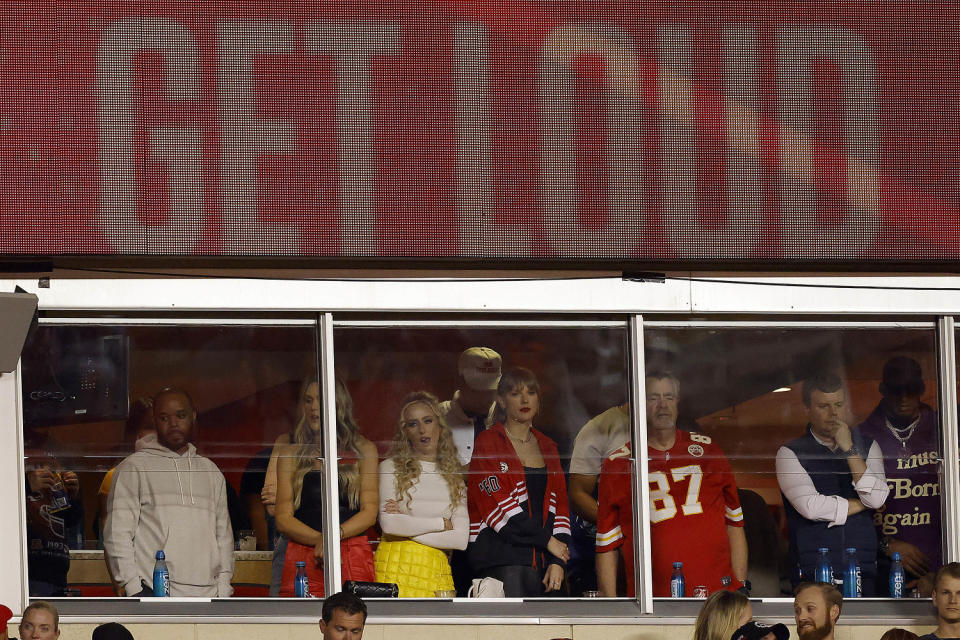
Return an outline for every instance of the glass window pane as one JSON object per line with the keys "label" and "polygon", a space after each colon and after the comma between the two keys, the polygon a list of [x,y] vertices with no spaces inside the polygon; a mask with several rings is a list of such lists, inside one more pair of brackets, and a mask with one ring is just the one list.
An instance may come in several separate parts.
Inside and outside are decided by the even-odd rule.
{"label": "glass window pane", "polygon": [[[300,391],[303,380],[316,377],[315,329],[308,327],[235,326],[41,326],[29,337],[22,356],[24,429],[27,476],[28,568],[30,595],[46,597],[62,595],[113,596],[113,582],[127,595],[147,593],[153,588],[157,552],[163,549],[172,596],[267,596],[271,583],[271,564],[276,536],[276,492],[275,467],[269,463],[274,444],[295,430],[301,411]],[[106,546],[111,562],[103,560]]]}
{"label": "glass window pane", "polygon": [[[627,334],[624,325],[598,328],[516,327],[479,328],[342,327],[335,330],[335,361],[339,377],[350,390],[359,431],[379,451],[379,541],[374,533],[366,537],[376,549],[376,580],[400,583],[400,596],[434,597],[455,591],[465,596],[474,579],[498,578],[509,595],[579,596],[597,590],[594,562],[596,503],[596,480],[608,446],[601,439],[619,438],[614,450],[629,442],[629,420],[623,406],[628,397]],[[593,417],[615,412],[615,419],[600,419],[577,467],[571,460],[581,430]],[[579,505],[568,490],[567,472],[581,474]],[[422,580],[407,580],[412,562],[428,567]],[[623,480],[630,491],[630,473]],[[479,588],[491,588],[488,579]]]}
{"label": "glass window pane", "polygon": [[842,584],[850,561],[845,549],[855,548],[862,596],[888,596],[892,553],[901,553],[908,588],[928,593],[929,572],[939,567],[942,556],[939,485],[941,440],[937,409],[937,370],[934,329],[768,329],[648,328],[645,333],[654,595],[670,596],[673,562],[681,562],[688,598],[699,585],[713,592],[728,575],[736,587],[743,576],[736,549],[745,536],[749,554],[749,575],[755,596],[789,595],[798,580],[816,580],[821,548],[826,548],[834,582]]}

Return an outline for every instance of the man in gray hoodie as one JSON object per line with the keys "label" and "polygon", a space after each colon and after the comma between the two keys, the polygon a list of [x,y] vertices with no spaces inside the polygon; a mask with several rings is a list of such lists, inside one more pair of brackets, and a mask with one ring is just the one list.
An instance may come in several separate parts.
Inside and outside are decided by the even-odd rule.
{"label": "man in gray hoodie", "polygon": [[152,577],[157,552],[163,549],[169,572],[170,595],[176,597],[229,597],[232,593],[231,580],[234,567],[234,543],[228,511],[224,476],[212,461],[196,454],[196,447],[190,442],[198,415],[189,394],[182,389],[166,388],[154,397],[153,406],[158,441],[125,458],[116,469],[107,507],[108,514],[104,532],[104,550],[119,595],[152,596]]}

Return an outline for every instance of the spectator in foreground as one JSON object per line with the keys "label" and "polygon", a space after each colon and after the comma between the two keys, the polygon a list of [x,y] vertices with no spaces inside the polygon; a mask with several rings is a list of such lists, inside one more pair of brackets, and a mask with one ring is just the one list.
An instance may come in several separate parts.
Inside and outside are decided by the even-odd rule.
{"label": "spectator in foreground", "polygon": [[130,631],[120,624],[115,622],[111,622],[102,624],[95,628],[92,634],[92,640],[134,640],[133,636]]}
{"label": "spectator in foreground", "polygon": [[804,582],[797,586],[795,592],[794,610],[798,637],[802,640],[835,640],[834,633],[836,623],[841,613],[843,598],[839,590],[831,584],[826,583]]}
{"label": "spectator in foreground", "polygon": [[56,607],[49,602],[38,600],[30,604],[24,611],[19,627],[19,631],[21,640],[56,640],[60,637],[59,622],[59,613]]}
{"label": "spectator in foreground", "polygon": [[12,611],[4,605],[0,604],[0,640],[9,640],[7,625],[12,616]]}
{"label": "spectator in foreground", "polygon": [[700,611],[695,624],[693,640],[731,640],[733,632],[750,620],[752,616],[752,607],[748,598],[743,593],[718,590],[709,596]]}
{"label": "spectator in foreground", "polygon": [[367,615],[367,609],[365,603],[357,596],[347,592],[339,592],[325,599],[322,608],[322,617],[319,623],[320,630],[324,640],[361,640]]}
{"label": "spectator in foreground", "polygon": [[934,579],[933,604],[937,614],[938,626],[934,631],[921,637],[921,640],[955,640],[960,639],[960,563],[952,562],[943,566],[936,574]]}
{"label": "spectator in foreground", "polygon": [[880,640],[919,640],[919,636],[913,632],[900,628],[891,628],[882,635]]}
{"label": "spectator in foreground", "polygon": [[749,621],[735,631],[730,640],[788,640],[790,635],[787,627],[783,624],[768,625],[759,621]]}

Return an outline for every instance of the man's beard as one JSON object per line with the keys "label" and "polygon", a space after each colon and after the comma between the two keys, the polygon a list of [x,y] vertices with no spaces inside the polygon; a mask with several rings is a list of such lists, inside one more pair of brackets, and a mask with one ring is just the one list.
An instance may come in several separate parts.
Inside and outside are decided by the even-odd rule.
{"label": "man's beard", "polygon": [[802,631],[798,628],[798,637],[802,640],[822,640],[832,633],[834,627],[833,623],[828,619],[823,626],[805,627]]}

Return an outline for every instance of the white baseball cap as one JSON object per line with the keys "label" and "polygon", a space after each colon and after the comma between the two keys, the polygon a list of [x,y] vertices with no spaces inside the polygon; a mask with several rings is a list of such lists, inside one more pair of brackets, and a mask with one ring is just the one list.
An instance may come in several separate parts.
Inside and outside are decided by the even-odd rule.
{"label": "white baseball cap", "polygon": [[458,371],[470,388],[479,391],[495,390],[501,378],[502,357],[495,351],[485,347],[471,347],[461,353],[458,360]]}

